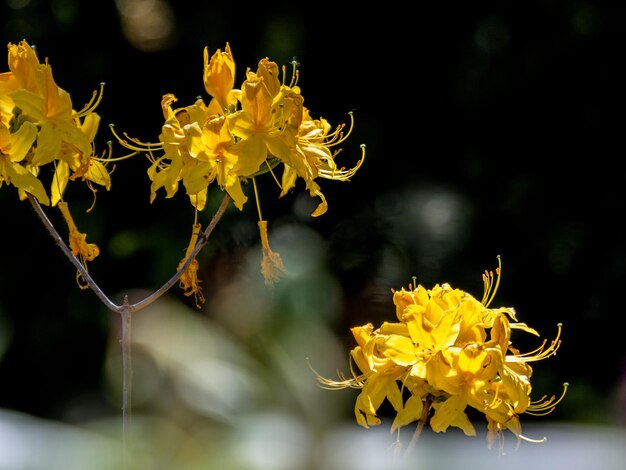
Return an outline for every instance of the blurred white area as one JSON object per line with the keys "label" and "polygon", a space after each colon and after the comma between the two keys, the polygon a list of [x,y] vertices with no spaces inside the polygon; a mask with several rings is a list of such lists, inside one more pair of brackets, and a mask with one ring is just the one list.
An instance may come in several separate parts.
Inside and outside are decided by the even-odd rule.
{"label": "blurred white area", "polygon": [[[106,469],[122,468],[122,447],[114,440],[102,434],[56,422],[42,420],[7,410],[0,410],[0,470],[42,469]],[[99,467],[100,462],[107,464]]]}
{"label": "blurred white area", "polygon": [[[424,434],[409,459],[394,458],[392,448],[393,440],[385,426],[367,430],[359,428],[353,423],[341,423],[317,435],[299,418],[283,410],[269,410],[265,412],[239,416],[237,424],[228,428],[199,423],[192,432],[165,420],[153,417],[138,416],[133,423],[135,440],[130,448],[128,469],[152,469],[287,470],[389,470],[466,469],[470,468],[520,470],[623,470],[626,463],[626,433],[625,429],[553,423],[525,428],[532,434],[548,436],[548,441],[538,444],[524,442],[516,449],[510,434],[505,445],[511,448],[501,455],[496,448],[488,450],[484,439],[467,437],[456,433]],[[95,470],[122,469],[122,448],[119,440],[111,437],[112,429],[122,423],[114,420],[77,427],[46,421],[0,409],[0,470]]]}

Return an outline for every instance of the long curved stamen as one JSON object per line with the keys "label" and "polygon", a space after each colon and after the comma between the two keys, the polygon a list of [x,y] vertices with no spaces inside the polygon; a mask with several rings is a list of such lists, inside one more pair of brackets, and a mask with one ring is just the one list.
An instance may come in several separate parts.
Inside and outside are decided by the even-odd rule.
{"label": "long curved stamen", "polygon": [[83,109],[73,114],[73,118],[78,118],[82,117],[91,112],[94,111],[101,101],[103,96],[103,91],[105,83],[101,82],[99,91],[95,90],[92,94],[92,98],[90,100],[83,108]]}
{"label": "long curved stamen", "polygon": [[321,145],[323,140],[323,146],[328,148],[343,143],[350,135],[354,127],[354,115],[352,111],[349,112],[350,120],[350,125],[347,133],[343,131],[347,124],[343,123],[337,126],[334,131],[324,135],[323,130],[318,128],[307,136],[300,136],[299,141],[301,142]]}
{"label": "long curved stamen", "polygon": [[337,169],[330,170],[318,169],[318,175],[323,178],[341,181],[345,181],[348,180],[356,173],[363,163],[365,156],[365,151],[366,147],[365,144],[361,144],[361,148],[362,152],[361,157],[357,163],[353,168],[346,170],[345,168]]}
{"label": "long curved stamen", "polygon": [[351,133],[354,127],[354,114],[351,110],[349,113],[350,119],[350,125],[347,131],[344,134],[345,123],[338,125],[336,129],[331,133],[326,136],[325,144],[329,147],[338,145],[342,143],[347,140]]}
{"label": "long curved stamen", "polygon": [[569,385],[566,381],[563,385],[563,389],[562,393],[557,400],[554,395],[547,399],[545,395],[540,399],[536,401],[531,402],[527,409],[525,413],[535,416],[543,416],[548,414],[555,410],[555,406],[563,400],[569,386]]}
{"label": "long curved stamen", "polygon": [[129,149],[134,151],[143,153],[146,152],[150,152],[156,150],[163,150],[163,143],[145,143],[135,138],[129,136],[124,132],[123,137],[118,134],[115,129],[114,124],[110,124],[109,126],[113,134],[120,144]]}
{"label": "long curved stamen", "polygon": [[493,300],[495,296],[499,286],[501,274],[501,257],[498,255],[497,257],[499,265],[496,269],[496,273],[495,282],[494,281],[494,276],[492,271],[487,271],[483,274],[484,290],[484,294],[481,303],[487,308]]}
{"label": "long curved stamen", "polygon": [[102,163],[106,165],[111,162],[116,162],[124,160],[136,155],[140,152],[134,150],[132,153],[122,156],[113,158],[110,155],[112,155],[112,142],[108,140],[107,144],[109,148],[109,152],[109,157],[106,157],[106,150],[101,157],[94,155],[91,158]]}
{"label": "long curved stamen", "polygon": [[552,340],[549,347],[545,347],[547,341],[545,339],[540,346],[534,350],[525,353],[506,356],[506,362],[524,362],[524,363],[542,360],[553,355],[555,355],[561,344],[560,337],[562,329],[562,322],[557,324],[558,329],[556,338]]}
{"label": "long curved stamen", "polygon": [[341,372],[337,370],[337,374],[340,380],[337,381],[324,377],[315,370],[309,362],[309,367],[316,376],[321,388],[329,390],[336,390],[348,388],[352,388],[359,389],[363,387],[367,378],[373,373],[358,374],[355,372],[352,358],[350,358],[350,371],[352,375],[352,378],[348,378]]}

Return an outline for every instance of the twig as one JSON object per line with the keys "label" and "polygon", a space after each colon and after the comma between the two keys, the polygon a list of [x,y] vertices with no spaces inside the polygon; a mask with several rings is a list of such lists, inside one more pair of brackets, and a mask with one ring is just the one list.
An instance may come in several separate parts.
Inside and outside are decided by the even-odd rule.
{"label": "twig", "polygon": [[206,244],[210,235],[223,215],[231,200],[230,196],[226,193],[222,202],[209,224],[199,237],[195,247],[175,275],[160,288],[145,298],[133,304],[128,304],[128,296],[124,296],[123,304],[118,305],[111,301],[99,287],[80,261],[71,251],[43,210],[36,198],[28,194],[29,201],[42,222],[59,247],[77,269],[88,285],[109,310],[120,315],[121,321],[121,340],[123,376],[122,404],[123,426],[122,424],[123,454],[124,466],[126,466],[127,452],[131,418],[132,396],[131,324],[132,314],[145,308],[154,302],[170,289],[181,277],[191,262]]}
{"label": "twig", "polygon": [[28,195],[29,200],[33,208],[56,243],[68,258],[75,266],[88,285],[108,308],[115,313],[121,313],[122,308],[127,308],[130,314],[142,309],[153,303],[172,287],[181,277],[191,262],[206,244],[210,235],[223,215],[231,200],[230,196],[226,193],[222,202],[209,224],[199,237],[194,249],[173,277],[160,288],[145,298],[133,304],[123,305],[118,305],[113,302],[107,297],[81,263],[73,254],[43,210],[36,198],[29,194]]}
{"label": "twig", "polygon": [[122,392],[122,408],[123,422],[122,426],[123,452],[123,456],[124,468],[126,468],[127,460],[127,444],[129,441],[129,435],[131,418],[132,400],[132,374],[131,335],[131,320],[132,316],[128,302],[128,296],[124,296],[124,301],[121,307],[120,313],[121,321],[121,340],[123,377]]}
{"label": "twig", "polygon": [[58,246],[78,270],[89,286],[106,306],[114,312],[119,312],[120,307],[111,301],[102,291],[89,274],[80,261],[80,260],[75,257],[43,210],[36,198],[28,193],[28,198],[31,205],[51,236],[52,236]]}

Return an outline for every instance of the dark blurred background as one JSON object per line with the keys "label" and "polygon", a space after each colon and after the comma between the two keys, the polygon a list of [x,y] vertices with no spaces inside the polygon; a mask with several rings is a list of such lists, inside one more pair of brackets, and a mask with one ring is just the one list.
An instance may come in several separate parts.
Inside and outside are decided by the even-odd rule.
{"label": "dark blurred background", "polygon": [[[390,289],[409,285],[413,277],[428,287],[444,281],[482,298],[482,270],[496,268],[498,254],[503,264],[502,283],[493,305],[514,306],[520,318],[550,340],[563,322],[562,346],[556,357],[534,364],[536,394],[559,394],[564,381],[571,383],[569,392],[550,420],[625,425],[625,359],[622,334],[626,325],[620,293],[626,279],[624,125],[624,27],[626,4],[618,1],[437,2],[417,3],[409,10],[405,2],[382,2],[373,7],[273,2],[242,6],[232,2],[145,0],[93,1],[1,0],[0,25],[4,44],[25,39],[50,61],[58,85],[70,92],[76,109],[105,81],[104,97],[97,111],[103,118],[96,144],[101,151],[112,137],[107,124],[145,141],[157,141],[162,122],[161,95],[173,92],[183,107],[206,95],[202,82],[203,48],[212,53],[229,41],[237,66],[237,88],[247,69],[266,56],[280,64],[301,63],[299,84],[312,115],[326,117],[333,125],[349,121],[348,112],[354,111],[355,127],[336,161],[347,168],[358,161],[361,143],[368,145],[364,165],[349,183],[320,181],[330,209],[322,218],[308,217],[316,204],[299,182],[295,191],[278,201],[278,189],[269,178],[260,182],[262,208],[277,246],[297,228],[314,235],[323,266],[274,289],[270,313],[252,327],[255,304],[241,306],[234,317],[219,311],[225,297],[243,295],[258,279],[236,284],[246,256],[259,256],[256,210],[251,199],[242,213],[231,207],[200,257],[207,304],[193,315],[210,317],[251,351],[260,351],[261,339],[304,319],[284,313],[298,303],[298,312],[321,318],[347,351],[353,347],[349,326],[394,318]],[[13,186],[0,189],[2,217],[0,262],[0,407],[55,420],[88,419],[90,414],[71,415],[76,403],[92,401],[91,414],[117,414],[120,406],[104,392],[103,366],[118,322],[89,291],[78,290],[74,271],[26,202],[19,202]],[[110,193],[100,189],[93,213],[80,212],[91,205],[91,192],[71,185],[66,194],[78,223],[102,249],[89,269],[104,291],[116,298],[135,289],[156,289],[171,276],[186,246],[194,214],[182,190],[171,200],[162,194],[150,205],[146,160],[139,157],[117,164]],[[193,308],[193,302],[174,287],[169,296]],[[220,198],[217,192],[201,219],[207,223]],[[335,302],[331,308],[324,303],[331,291]],[[352,403],[345,406],[345,418],[352,417]],[[48,211],[58,223],[56,209]]]}

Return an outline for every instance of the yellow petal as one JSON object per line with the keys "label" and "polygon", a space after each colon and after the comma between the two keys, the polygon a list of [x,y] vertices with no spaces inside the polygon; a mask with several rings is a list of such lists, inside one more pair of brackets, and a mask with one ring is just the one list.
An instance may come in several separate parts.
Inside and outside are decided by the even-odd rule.
{"label": "yellow petal", "polygon": [[229,100],[229,93],[234,84],[235,64],[229,44],[227,42],[224,52],[219,49],[209,58],[208,47],[204,51],[204,77],[203,77],[205,88],[208,94],[217,99],[222,109],[226,109],[231,103]]}
{"label": "yellow petal", "polygon": [[111,184],[111,180],[110,175],[108,171],[104,165],[98,161],[94,159],[90,159],[87,172],[85,176],[87,179],[106,188],[108,190],[110,190]]}
{"label": "yellow petal", "polygon": [[10,160],[17,163],[23,160],[31,148],[37,136],[37,130],[35,125],[29,122],[24,122],[17,131],[10,136],[10,149],[3,149],[4,153],[8,152],[10,156]]}
{"label": "yellow petal", "polygon": [[58,160],[52,182],[51,187],[51,200],[52,206],[56,206],[58,202],[62,200],[62,196],[69,180],[69,176],[70,172],[69,165],[63,160]]}
{"label": "yellow petal", "polygon": [[413,395],[414,396],[409,397],[404,406],[397,414],[392,424],[390,432],[392,433],[399,428],[407,425],[420,419],[423,411],[423,402],[421,397]]}
{"label": "yellow petal", "polygon": [[475,436],[477,432],[464,411],[466,407],[467,403],[465,398],[461,396],[453,396],[440,403],[433,403],[433,407],[436,411],[430,420],[430,426],[434,432],[445,432],[449,426],[457,427],[463,430],[464,433],[469,436]]}
{"label": "yellow petal", "polygon": [[233,200],[233,202],[238,209],[243,211],[243,206],[247,201],[248,199],[243,192],[239,178],[236,178],[234,182],[230,185],[225,188],[226,190]]}
{"label": "yellow petal", "polygon": [[390,359],[395,363],[401,366],[409,366],[418,361],[418,357],[416,355],[416,349],[411,339],[404,336],[392,335],[384,341],[384,345],[381,349],[382,354]]}
{"label": "yellow petal", "polygon": [[5,180],[9,183],[13,184],[16,188],[20,189],[36,197],[39,202],[45,205],[49,205],[50,201],[46,193],[43,185],[38,179],[38,178],[25,168],[20,165],[9,162],[2,158],[0,158],[0,175],[4,175]]}

